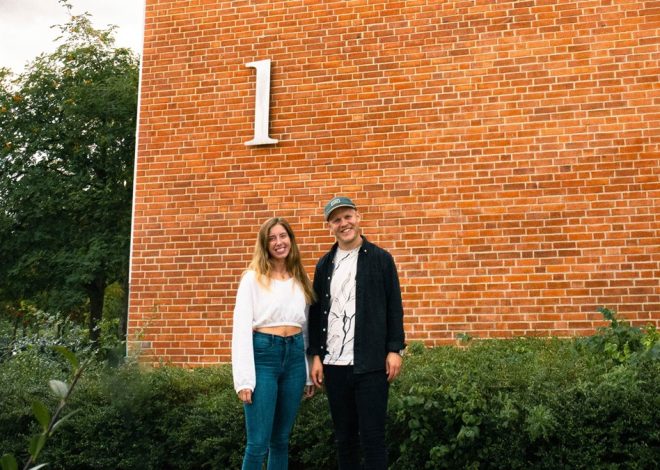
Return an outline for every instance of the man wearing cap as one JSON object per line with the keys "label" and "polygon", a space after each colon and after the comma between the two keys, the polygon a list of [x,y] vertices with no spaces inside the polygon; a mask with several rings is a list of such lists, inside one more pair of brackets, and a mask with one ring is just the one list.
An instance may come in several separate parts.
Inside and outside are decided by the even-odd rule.
{"label": "man wearing cap", "polygon": [[[316,267],[313,285],[317,300],[309,309],[309,355],[313,356],[312,379],[317,387],[325,386],[335,431],[339,468],[343,470],[361,469],[387,470],[387,451],[385,441],[385,429],[389,384],[400,373],[405,342],[402,303],[398,275],[392,256],[385,250],[371,243],[360,233],[360,215],[355,204],[347,197],[339,196],[330,200],[325,207],[324,214],[330,230],[336,241],[331,250],[320,259]],[[365,466],[361,467],[361,455]]]}

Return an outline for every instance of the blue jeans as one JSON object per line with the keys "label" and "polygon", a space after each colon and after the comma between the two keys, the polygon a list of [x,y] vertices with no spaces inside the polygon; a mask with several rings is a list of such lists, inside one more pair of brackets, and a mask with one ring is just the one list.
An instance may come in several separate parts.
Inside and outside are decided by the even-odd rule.
{"label": "blue jeans", "polygon": [[[352,366],[340,366],[324,365],[325,386],[335,433],[339,470],[387,470],[388,458],[385,437],[389,386],[385,370],[361,374],[354,374]],[[360,453],[365,462],[362,466]]]}
{"label": "blue jeans", "polygon": [[252,404],[244,405],[247,436],[247,444],[242,466],[242,470],[262,470],[264,459],[268,455],[268,470],[286,470],[288,466],[288,447],[289,439],[302,398],[303,391],[306,381],[306,367],[303,334],[284,337],[256,332],[253,335],[253,343],[256,374],[256,385],[252,395]]}

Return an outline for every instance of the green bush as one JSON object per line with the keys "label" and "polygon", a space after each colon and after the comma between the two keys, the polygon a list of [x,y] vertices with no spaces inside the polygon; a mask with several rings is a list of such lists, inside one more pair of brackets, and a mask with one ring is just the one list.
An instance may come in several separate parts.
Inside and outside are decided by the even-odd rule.
{"label": "green bush", "polygon": [[660,461],[660,436],[657,424],[660,418],[660,362],[653,360],[611,366],[600,356],[576,347],[572,342],[558,340],[519,339],[515,340],[474,342],[468,349],[438,348],[411,356],[406,362],[406,373],[395,385],[390,408],[390,433],[392,468],[402,469],[479,468],[614,468],[656,468]]}
{"label": "green bush", "polygon": [[48,384],[50,379],[66,380],[68,373],[68,368],[64,360],[52,354],[30,348],[8,360],[0,362],[0,384],[2,384],[2,399],[0,399],[0,454],[9,453],[14,455],[19,461],[25,461],[29,458],[28,451],[28,444],[32,436],[40,431],[39,425],[33,415],[32,406],[33,401],[39,401],[45,404],[51,410],[57,405],[57,401],[50,390]]}
{"label": "green bush", "polygon": [[394,384],[390,407],[391,467],[399,469],[482,468],[640,468],[657,468],[660,464],[660,363],[657,352],[660,342],[654,328],[644,331],[617,320],[611,310],[600,310],[612,324],[591,337],[572,340],[527,339],[476,341],[466,348],[445,347],[426,350],[417,346],[406,360],[406,373]]}
{"label": "green bush", "polygon": [[30,350],[52,360],[60,360],[53,347],[62,346],[82,356],[89,355],[91,349],[86,330],[75,322],[70,320],[64,316],[43,311],[24,301],[15,313],[16,318],[10,319],[0,309],[0,363],[10,359],[22,352]]}
{"label": "green bush", "polygon": [[[639,469],[660,468],[660,361],[656,353],[659,341],[655,329],[641,330],[611,318],[611,325],[592,337],[569,340],[549,339],[524,339],[472,341],[464,347],[425,348],[420,344],[411,344],[401,377],[391,386],[388,437],[391,469],[439,469],[446,468],[511,469],[600,468]],[[39,459],[54,469],[216,469],[239,468],[245,444],[243,410],[233,391],[229,366],[190,370],[165,366],[148,371],[130,363],[113,369],[99,363],[85,372],[67,406],[78,411],[48,441]],[[66,376],[64,366],[29,349],[0,364],[0,381],[3,385],[3,399],[0,403],[0,453],[11,452],[19,458],[24,457],[28,437],[39,429],[29,405],[34,397],[49,403],[48,379]],[[291,440],[290,469],[336,469],[332,429],[325,395],[321,393],[303,403]]]}

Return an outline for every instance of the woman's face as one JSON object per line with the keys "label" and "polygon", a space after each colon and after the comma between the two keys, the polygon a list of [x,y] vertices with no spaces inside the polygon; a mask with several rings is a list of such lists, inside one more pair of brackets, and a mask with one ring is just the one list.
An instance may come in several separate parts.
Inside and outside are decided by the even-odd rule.
{"label": "woman's face", "polygon": [[290,252],[291,246],[291,241],[287,231],[281,224],[277,224],[270,229],[268,237],[268,251],[271,258],[275,260],[285,260]]}

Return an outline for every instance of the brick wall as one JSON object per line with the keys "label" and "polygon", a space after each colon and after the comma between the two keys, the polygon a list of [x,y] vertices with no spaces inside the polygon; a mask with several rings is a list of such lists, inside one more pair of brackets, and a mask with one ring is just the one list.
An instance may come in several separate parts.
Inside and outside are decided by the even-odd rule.
{"label": "brick wall", "polygon": [[[407,338],[435,345],[451,342],[462,332],[478,338],[520,335],[584,335],[603,324],[596,308],[605,304],[636,324],[660,323],[660,163],[660,6],[657,1],[561,0],[497,1],[382,0],[184,1],[147,0],[136,175],[128,347],[145,361],[195,365],[229,361],[233,300],[241,272],[247,267],[259,224],[273,214],[288,218],[296,232],[308,273],[332,241],[322,219],[322,207],[333,194],[351,195],[361,208],[365,235],[394,254],[402,281]],[[276,145],[253,147],[243,145],[253,137],[256,74],[246,63],[271,58],[270,136],[280,140]]]}

